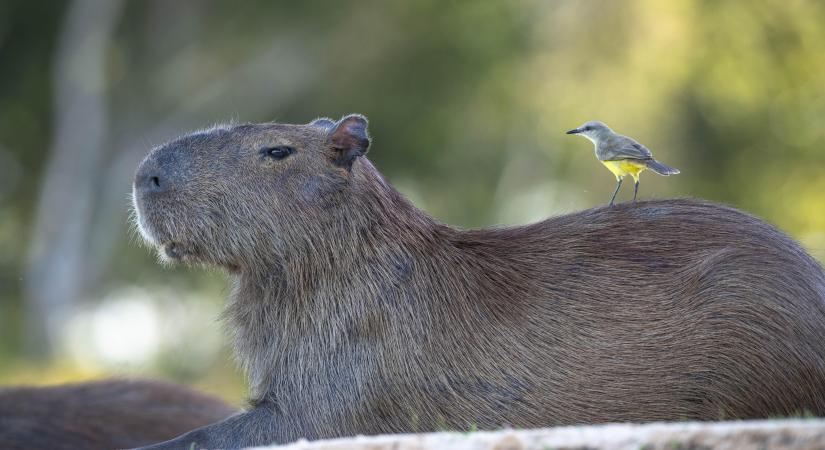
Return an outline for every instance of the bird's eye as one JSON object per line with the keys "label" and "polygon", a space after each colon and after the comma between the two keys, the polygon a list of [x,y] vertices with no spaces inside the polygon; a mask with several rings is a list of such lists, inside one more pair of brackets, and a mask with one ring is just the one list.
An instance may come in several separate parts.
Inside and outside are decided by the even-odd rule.
{"label": "bird's eye", "polygon": [[592,130],[592,127],[591,126],[587,126],[583,129],[586,131],[588,131]]}
{"label": "bird's eye", "polygon": [[275,147],[270,147],[262,149],[261,152],[264,156],[277,160],[281,160],[295,152],[295,150],[293,147],[285,146],[277,146]]}

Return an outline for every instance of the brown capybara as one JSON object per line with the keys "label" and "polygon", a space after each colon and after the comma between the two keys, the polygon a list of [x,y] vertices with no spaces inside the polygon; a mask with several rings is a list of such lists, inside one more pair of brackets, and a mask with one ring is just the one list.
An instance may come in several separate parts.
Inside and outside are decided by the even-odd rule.
{"label": "brown capybara", "polygon": [[226,418],[237,411],[222,401],[181,386],[153,381],[129,380],[108,380],[55,386],[0,388],[0,448],[7,450],[84,450],[102,450],[135,447],[169,439],[187,431]]}
{"label": "brown capybara", "polygon": [[269,123],[221,126],[190,134],[154,149],[138,167],[134,183],[134,198],[141,234],[168,260],[226,268],[233,282],[226,315],[237,355],[250,380],[252,407],[246,412],[152,448],[184,448],[193,443],[210,448],[229,448],[350,435],[467,428],[534,427],[595,422],[754,418],[804,413],[825,414],[825,273],[793,239],[763,221],[729,207],[693,200],[664,200],[597,208],[512,228],[461,230],[437,222],[400,195],[364,156],[370,143],[365,117],[352,114],[336,122],[325,118],[303,125]]}

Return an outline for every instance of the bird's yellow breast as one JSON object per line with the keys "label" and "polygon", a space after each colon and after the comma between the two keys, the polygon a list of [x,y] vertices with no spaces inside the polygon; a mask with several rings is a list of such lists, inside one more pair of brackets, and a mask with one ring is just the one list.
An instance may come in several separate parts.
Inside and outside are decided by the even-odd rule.
{"label": "bird's yellow breast", "polygon": [[634,180],[638,180],[639,174],[647,168],[644,163],[631,160],[609,160],[607,161],[600,161],[617,177],[615,178],[620,179],[627,175],[631,175]]}

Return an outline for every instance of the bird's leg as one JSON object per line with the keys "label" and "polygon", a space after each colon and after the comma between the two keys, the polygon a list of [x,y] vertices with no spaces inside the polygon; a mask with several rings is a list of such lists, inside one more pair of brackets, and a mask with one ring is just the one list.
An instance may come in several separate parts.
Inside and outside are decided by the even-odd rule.
{"label": "bird's leg", "polygon": [[636,203],[636,199],[639,185],[639,179],[635,180],[634,192],[633,203]]}
{"label": "bird's leg", "polygon": [[609,206],[613,206],[617,194],[622,184],[623,178],[618,178],[618,181],[617,186],[610,201]]}

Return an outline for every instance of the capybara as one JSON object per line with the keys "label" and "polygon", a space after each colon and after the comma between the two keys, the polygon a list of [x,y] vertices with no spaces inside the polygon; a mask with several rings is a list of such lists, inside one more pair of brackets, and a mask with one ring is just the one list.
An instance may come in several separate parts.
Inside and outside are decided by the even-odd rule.
{"label": "capybara", "polygon": [[7,450],[84,450],[102,450],[135,447],[172,438],[187,431],[228,417],[238,411],[217,398],[198,393],[188,388],[155,381],[135,380],[108,380],[55,386],[0,388],[0,448]]}
{"label": "capybara", "polygon": [[820,265],[792,239],[769,224],[735,209],[696,200],[661,200],[592,209],[515,227],[463,231],[437,222],[398,193],[365,156],[370,143],[365,117],[353,114],[336,121],[324,118],[303,125],[270,123],[219,126],[190,134],[154,149],[139,166],[134,181],[134,201],[141,234],[166,260],[225,268],[233,283],[225,315],[239,361],[251,380],[251,409],[153,448],[184,448],[193,443],[210,448],[229,448],[351,435],[473,428],[522,427],[624,421],[745,419],[796,414],[825,414],[825,275]]}

